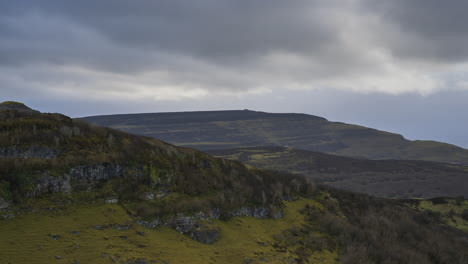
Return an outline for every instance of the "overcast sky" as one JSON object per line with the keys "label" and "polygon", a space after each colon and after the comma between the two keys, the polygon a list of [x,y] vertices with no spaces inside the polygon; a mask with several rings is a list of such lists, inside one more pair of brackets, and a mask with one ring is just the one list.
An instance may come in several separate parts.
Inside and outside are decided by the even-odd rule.
{"label": "overcast sky", "polygon": [[137,0],[44,0],[0,0],[0,100],[18,100],[44,112],[59,112],[73,116],[136,112],[154,112],[229,109],[248,109],[275,112],[303,112],[322,116],[330,120],[354,123],[399,133],[410,139],[433,139],[468,147],[468,1],[464,0],[290,0]]}

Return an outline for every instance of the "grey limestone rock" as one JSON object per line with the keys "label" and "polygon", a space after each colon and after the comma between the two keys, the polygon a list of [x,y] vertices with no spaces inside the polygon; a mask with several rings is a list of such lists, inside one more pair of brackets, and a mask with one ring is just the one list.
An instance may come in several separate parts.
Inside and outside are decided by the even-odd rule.
{"label": "grey limestone rock", "polygon": [[219,239],[220,235],[219,229],[217,228],[208,228],[200,227],[195,230],[191,232],[190,236],[195,240],[201,243],[206,244],[211,244],[215,242]]}
{"label": "grey limestone rock", "polygon": [[12,146],[14,147],[4,147],[0,148],[0,157],[15,158],[22,158],[27,159],[31,158],[52,159],[56,158],[60,153],[60,151],[56,149],[42,146],[32,146],[28,148],[24,148],[18,147]]}
{"label": "grey limestone rock", "polygon": [[7,201],[7,200],[0,197],[0,211],[8,209],[8,208],[11,204],[11,202]]}

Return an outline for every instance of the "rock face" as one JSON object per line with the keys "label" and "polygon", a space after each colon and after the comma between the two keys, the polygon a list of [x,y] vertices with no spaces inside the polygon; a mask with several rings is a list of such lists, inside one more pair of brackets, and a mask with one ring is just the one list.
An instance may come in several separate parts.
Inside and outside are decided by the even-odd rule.
{"label": "rock face", "polygon": [[11,204],[10,202],[0,197],[0,211],[7,209]]}
{"label": "rock face", "polygon": [[137,167],[127,168],[121,165],[109,164],[100,164],[98,165],[80,166],[69,169],[69,172],[59,176],[55,175],[50,175],[46,172],[41,175],[36,182],[35,187],[29,195],[31,197],[35,197],[47,193],[56,193],[58,192],[69,193],[75,190],[87,190],[95,188],[102,182],[117,178],[123,178],[127,176],[137,179],[144,177],[144,172],[142,167]]}
{"label": "rock face", "polygon": [[281,218],[283,216],[282,212],[278,210],[278,211],[271,210],[270,208],[264,207],[243,207],[239,209],[231,212],[230,215],[232,217],[252,217],[260,219],[270,218],[277,219]]}
{"label": "rock face", "polygon": [[6,147],[0,148],[0,157],[13,158],[21,158],[26,159],[31,158],[52,159],[56,158],[60,154],[59,150],[46,147],[38,146],[32,146],[30,147],[25,149],[17,147]]}
{"label": "rock face", "polygon": [[[99,164],[101,165],[84,166],[80,166],[70,169],[69,174],[64,176],[69,176],[75,189],[85,189],[94,188],[97,184],[101,182],[110,180],[114,178],[118,178],[123,177],[125,172],[125,168],[121,165],[107,164]],[[138,170],[134,170],[137,175],[134,177],[141,177],[142,171]]]}
{"label": "rock face", "polygon": [[260,219],[264,219],[268,218],[277,219],[283,217],[282,210],[274,209],[267,207],[242,207],[242,208],[228,212],[223,212],[218,208],[211,209],[209,213],[199,212],[194,215],[185,215],[181,213],[174,216],[163,218],[158,218],[148,221],[136,220],[137,223],[148,228],[155,228],[159,226],[167,226],[172,228],[183,234],[187,235],[199,242],[206,244],[210,244],[216,242],[219,238],[219,232],[218,228],[206,224],[207,220],[219,220],[222,214],[226,215],[229,217],[252,217]]}
{"label": "rock face", "polygon": [[66,193],[70,193],[72,189],[70,183],[70,177],[67,175],[61,177],[51,176],[47,174],[43,174],[37,181],[34,188],[29,195],[31,197],[35,197],[47,193],[56,193],[61,192]]}

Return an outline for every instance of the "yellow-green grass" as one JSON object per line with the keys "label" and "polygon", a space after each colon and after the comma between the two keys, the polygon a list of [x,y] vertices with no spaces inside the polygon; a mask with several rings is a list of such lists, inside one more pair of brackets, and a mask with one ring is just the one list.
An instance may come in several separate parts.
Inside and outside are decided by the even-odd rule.
{"label": "yellow-green grass", "polygon": [[448,203],[438,204],[434,204],[430,201],[425,200],[420,202],[419,209],[432,211],[441,213],[443,220],[449,225],[459,229],[465,232],[468,232],[468,221],[462,218],[461,214],[464,210],[468,210],[468,200],[461,201],[457,203],[457,201],[453,199],[449,199]]}
{"label": "yellow-green grass", "polygon": [[[155,229],[148,229],[133,223],[131,218],[121,206],[113,204],[76,206],[59,212],[55,211],[23,214],[12,220],[0,220],[0,263],[72,263],[76,260],[82,263],[113,263],[113,259],[118,262],[132,259],[143,258],[147,260],[166,261],[170,263],[242,263],[246,260],[267,260],[271,263],[288,263],[289,259],[296,257],[292,251],[279,252],[273,247],[275,235],[293,226],[299,226],[304,223],[304,218],[298,211],[307,204],[318,207],[322,205],[310,200],[301,200],[285,203],[285,215],[282,219],[274,220],[270,219],[262,220],[247,217],[233,218],[228,221],[215,220],[212,224],[220,228],[220,240],[211,245],[202,244],[167,227],[159,227]],[[336,263],[337,252],[317,251],[304,263]],[[128,230],[117,230],[111,225],[132,225]],[[106,228],[102,230],[92,228],[99,225]],[[54,235],[61,236],[56,240],[52,239]]]}

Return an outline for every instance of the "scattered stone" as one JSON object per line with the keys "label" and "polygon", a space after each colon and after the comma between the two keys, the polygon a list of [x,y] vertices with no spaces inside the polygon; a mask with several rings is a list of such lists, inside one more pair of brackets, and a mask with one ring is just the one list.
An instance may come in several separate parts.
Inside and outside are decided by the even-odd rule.
{"label": "scattered stone", "polygon": [[143,258],[140,258],[136,259],[127,259],[127,260],[122,262],[121,260],[121,263],[124,264],[141,264],[158,263],[154,260],[148,260]]}
{"label": "scattered stone", "polygon": [[108,198],[105,202],[109,204],[114,204],[118,203],[118,198]]}
{"label": "scattered stone", "polygon": [[161,192],[156,194],[156,198],[160,199],[161,198],[162,198],[168,194],[164,192]]}
{"label": "scattered stone", "polygon": [[204,244],[211,244],[215,242],[219,239],[220,234],[219,233],[219,229],[214,227],[212,228],[203,228],[199,230],[195,230],[191,235],[192,238],[197,241]]}
{"label": "scattered stone", "polygon": [[50,234],[48,235],[51,239],[56,240],[60,239],[62,237],[59,235],[54,234]]}
{"label": "scattered stone", "polygon": [[56,256],[54,257],[58,260],[62,259],[62,257],[60,256]]}
{"label": "scattered stone", "polygon": [[8,214],[4,214],[0,215],[0,218],[4,220],[11,220],[15,218],[15,215],[12,213],[6,213]]}
{"label": "scattered stone", "polygon": [[91,228],[98,230],[103,230],[107,228],[107,226],[95,225],[97,226],[92,226]]}
{"label": "scattered stone", "polygon": [[122,230],[120,231],[124,230],[127,230],[131,228],[131,226],[129,225],[113,225],[112,228],[118,230]]}
{"label": "scattered stone", "polygon": [[[259,219],[277,219],[283,217],[283,213],[279,208],[261,207],[242,207],[236,210],[225,212],[218,208],[214,208],[207,212],[203,212],[201,211],[189,216],[179,213],[175,215],[164,218],[157,218],[146,221],[138,219],[134,222],[147,228],[153,229],[159,226],[167,226],[172,228],[182,234],[189,235],[192,239],[205,244],[209,244],[213,243],[219,239],[219,230],[216,228],[206,228],[207,224],[210,226],[208,221],[211,220],[220,219],[223,217],[246,217],[244,216],[253,217]],[[204,223],[201,224],[202,220]]]}
{"label": "scattered stone", "polygon": [[80,235],[80,232],[78,231],[71,231],[70,233],[74,235]]}
{"label": "scattered stone", "polygon": [[152,193],[147,193],[144,195],[144,199],[147,200],[153,200],[154,198],[154,194]]}
{"label": "scattered stone", "polygon": [[72,262],[72,264],[79,264],[81,263],[77,260],[75,258]]}
{"label": "scattered stone", "polygon": [[11,204],[12,203],[0,197],[0,211],[2,211],[8,209],[8,208]]}
{"label": "scattered stone", "polygon": [[136,234],[140,236],[144,236],[144,232],[138,231],[136,231]]}
{"label": "scattered stone", "polygon": [[245,264],[250,264],[254,263],[254,260],[252,259],[244,259],[243,262]]}

